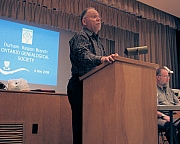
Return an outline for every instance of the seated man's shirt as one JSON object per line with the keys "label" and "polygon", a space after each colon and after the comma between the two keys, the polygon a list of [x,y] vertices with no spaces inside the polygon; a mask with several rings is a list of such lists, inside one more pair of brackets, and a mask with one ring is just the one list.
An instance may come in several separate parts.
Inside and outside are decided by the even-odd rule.
{"label": "seated man's shirt", "polygon": [[157,91],[158,95],[157,96],[158,100],[158,104],[161,105],[177,105],[179,102],[178,98],[172,90],[172,89],[168,87],[168,86],[163,88],[162,90],[161,87],[157,86]]}

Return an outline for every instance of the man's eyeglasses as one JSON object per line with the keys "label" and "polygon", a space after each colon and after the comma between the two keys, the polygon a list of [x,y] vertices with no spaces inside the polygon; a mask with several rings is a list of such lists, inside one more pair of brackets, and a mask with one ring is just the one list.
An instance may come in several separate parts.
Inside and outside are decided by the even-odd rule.
{"label": "man's eyeglasses", "polygon": [[167,76],[158,75],[165,78],[169,78],[170,76],[169,75]]}
{"label": "man's eyeglasses", "polygon": [[85,17],[83,18],[88,18],[97,19],[97,18],[101,19],[102,18],[98,15],[91,15],[93,16]]}

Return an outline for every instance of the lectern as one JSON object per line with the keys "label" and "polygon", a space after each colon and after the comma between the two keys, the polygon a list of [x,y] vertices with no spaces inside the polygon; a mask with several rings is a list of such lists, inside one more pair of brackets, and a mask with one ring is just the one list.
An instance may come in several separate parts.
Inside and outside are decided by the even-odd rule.
{"label": "lectern", "polygon": [[80,79],[83,80],[83,144],[156,144],[158,139],[157,131],[157,111],[156,88],[156,68],[158,68],[157,64],[130,59],[129,58],[117,57],[112,64],[103,64],[81,77]]}

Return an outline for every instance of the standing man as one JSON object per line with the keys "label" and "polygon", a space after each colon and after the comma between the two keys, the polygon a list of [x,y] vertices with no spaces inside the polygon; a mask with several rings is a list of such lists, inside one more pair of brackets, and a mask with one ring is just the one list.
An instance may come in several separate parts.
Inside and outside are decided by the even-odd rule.
{"label": "standing man", "polygon": [[[157,87],[157,92],[158,104],[161,105],[179,105],[180,103],[177,97],[169,86],[168,87],[169,81],[169,75],[168,71],[164,68],[160,68],[156,70]],[[159,111],[157,112],[158,118],[158,128],[163,128],[166,132],[166,136],[169,142],[170,138],[170,118],[168,114],[169,113],[164,113],[163,111]],[[179,128],[179,120],[174,126],[173,143],[175,144],[179,144],[178,142],[178,138],[180,142],[180,134],[177,135],[176,132],[176,128],[180,129]],[[172,120],[175,121],[176,119]]]}
{"label": "standing man", "polygon": [[107,62],[111,63],[114,61],[114,57],[119,55],[117,53],[106,56],[103,45],[102,44],[99,35],[98,37],[98,32],[101,28],[101,18],[99,14],[94,8],[90,7],[89,7],[82,12],[81,16],[82,30],[74,35],[72,39],[69,41],[70,49],[70,58],[72,66],[71,71],[72,76],[69,81],[67,88],[68,97],[72,112],[72,116],[73,138],[73,144],[81,144],[82,142],[82,116],[83,88],[82,81],[79,80],[79,76],[80,77],[96,67],[97,66],[106,61]]}

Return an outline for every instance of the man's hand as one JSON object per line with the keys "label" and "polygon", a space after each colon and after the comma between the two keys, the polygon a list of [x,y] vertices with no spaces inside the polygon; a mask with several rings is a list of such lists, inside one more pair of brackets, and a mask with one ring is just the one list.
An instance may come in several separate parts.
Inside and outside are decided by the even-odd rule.
{"label": "man's hand", "polygon": [[115,54],[112,54],[108,56],[102,56],[101,59],[101,63],[107,62],[112,63],[114,61],[114,57],[119,56],[116,52]]}
{"label": "man's hand", "polygon": [[170,122],[170,117],[166,115],[162,118],[165,120],[169,122]]}

